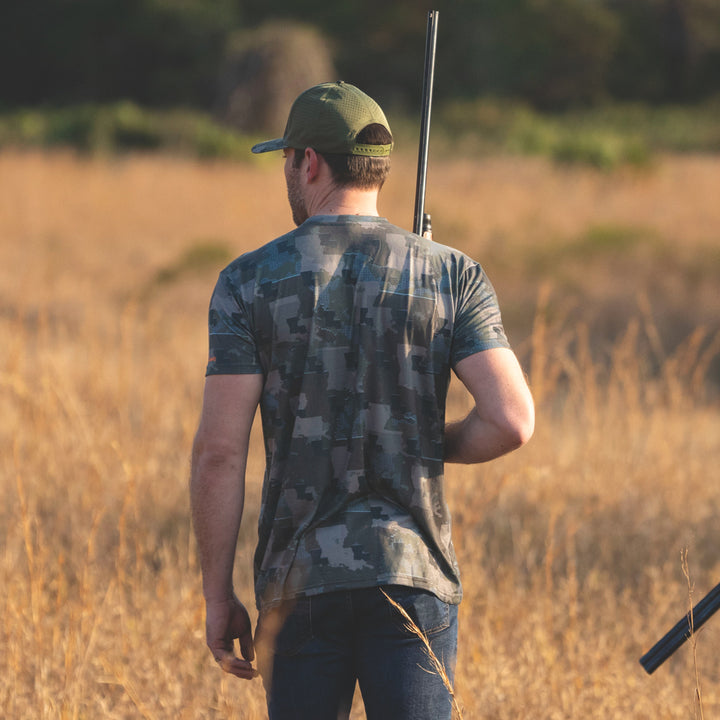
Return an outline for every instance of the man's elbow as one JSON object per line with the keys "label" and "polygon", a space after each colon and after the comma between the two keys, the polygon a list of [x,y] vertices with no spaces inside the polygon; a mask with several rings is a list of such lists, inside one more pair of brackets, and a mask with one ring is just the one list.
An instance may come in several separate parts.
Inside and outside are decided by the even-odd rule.
{"label": "man's elbow", "polygon": [[508,452],[518,449],[527,443],[531,438],[534,432],[535,424],[535,419],[534,406],[531,399],[524,406],[517,408],[513,414],[506,417],[500,427],[500,431],[504,438],[504,444],[507,448]]}
{"label": "man's elbow", "polygon": [[200,483],[202,479],[206,479],[229,467],[235,468],[242,465],[242,454],[239,447],[235,443],[225,442],[220,438],[209,436],[199,431],[194,440],[192,451],[192,463],[191,482]]}

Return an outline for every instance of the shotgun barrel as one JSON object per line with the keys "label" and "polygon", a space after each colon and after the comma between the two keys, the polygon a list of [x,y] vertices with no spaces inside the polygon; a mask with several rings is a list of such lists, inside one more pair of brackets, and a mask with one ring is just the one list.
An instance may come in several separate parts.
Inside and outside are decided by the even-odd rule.
{"label": "shotgun barrel", "polygon": [[428,153],[432,100],[434,80],[435,55],[437,39],[437,27],[439,11],[431,10],[428,14],[426,38],[425,57],[423,79],[421,129],[418,159],[418,165],[414,213],[413,232],[421,236],[430,231],[430,216],[424,213],[427,178]]}
{"label": "shotgun barrel", "polygon": [[676,623],[674,627],[669,631],[646,653],[641,657],[639,661],[648,674],[651,674],[669,657],[720,608],[720,583],[697,603],[689,613]]}

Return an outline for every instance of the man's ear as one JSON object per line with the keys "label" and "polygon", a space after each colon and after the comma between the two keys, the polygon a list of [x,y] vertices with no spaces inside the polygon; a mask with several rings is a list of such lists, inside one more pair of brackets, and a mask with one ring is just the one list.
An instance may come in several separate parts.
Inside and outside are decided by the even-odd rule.
{"label": "man's ear", "polygon": [[306,180],[310,182],[316,179],[320,171],[320,167],[321,159],[313,148],[305,148],[305,152],[306,168],[305,166]]}

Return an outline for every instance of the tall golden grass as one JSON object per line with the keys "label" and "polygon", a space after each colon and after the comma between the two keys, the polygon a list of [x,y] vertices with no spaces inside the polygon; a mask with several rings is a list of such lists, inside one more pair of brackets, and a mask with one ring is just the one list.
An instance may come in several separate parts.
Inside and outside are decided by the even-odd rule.
{"label": "tall golden grass", "polygon": [[[261,681],[241,682],[220,673],[204,645],[203,606],[187,499],[188,456],[200,406],[206,350],[205,314],[219,259],[202,262],[202,248],[223,246],[236,255],[289,228],[279,163],[245,166],[142,157],[107,160],[6,152],[0,156],[0,601],[0,705],[6,718],[266,718]],[[527,319],[528,333],[514,331],[539,407],[536,435],[526,448],[488,465],[448,468],[448,494],[465,587],[455,696],[465,718],[689,718],[717,716],[720,709],[720,616],[708,622],[696,639],[648,678],[636,660],[688,607],[684,552],[696,600],[720,580],[718,468],[720,464],[720,415],[711,377],[718,352],[718,307],[696,307],[692,286],[665,300],[685,303],[688,318],[705,318],[680,343],[670,344],[650,291],[629,294],[635,301],[614,324],[623,331],[602,337],[581,311],[603,298],[603,257],[585,269],[586,291],[575,289],[574,313],[566,312],[567,288],[552,275],[514,274],[537,244],[578,236],[595,224],[648,228],[683,256],[706,253],[720,226],[720,168],[714,158],[666,158],[651,173],[607,176],[584,170],[562,170],[534,161],[495,159],[482,164],[450,160],[432,164],[430,204],[437,238],[484,259],[502,298],[533,298],[515,312]],[[236,588],[252,604],[251,561],[264,456],[255,428],[245,518],[238,549]],[[380,209],[398,224],[410,225],[413,160],[400,156]],[[448,414],[457,417],[469,407],[466,393],[453,383]],[[690,278],[695,285],[718,280],[712,265]],[[359,698],[352,717],[363,717]]]}

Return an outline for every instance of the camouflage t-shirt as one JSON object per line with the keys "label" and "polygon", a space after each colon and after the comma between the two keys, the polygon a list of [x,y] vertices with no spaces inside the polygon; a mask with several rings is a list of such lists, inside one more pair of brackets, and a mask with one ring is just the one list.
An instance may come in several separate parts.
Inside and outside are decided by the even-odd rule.
{"label": "camouflage t-shirt", "polygon": [[263,373],[265,382],[260,401],[266,461],[254,567],[258,607],[266,608],[296,596],[386,584],[408,585],[429,590],[448,603],[460,602],[461,588],[443,485],[443,446],[446,399],[452,366],[465,357],[490,348],[508,347],[494,291],[479,264],[460,252],[416,236],[378,217],[314,216],[293,231],[234,261],[220,273],[209,311],[210,353],[207,374]]}

